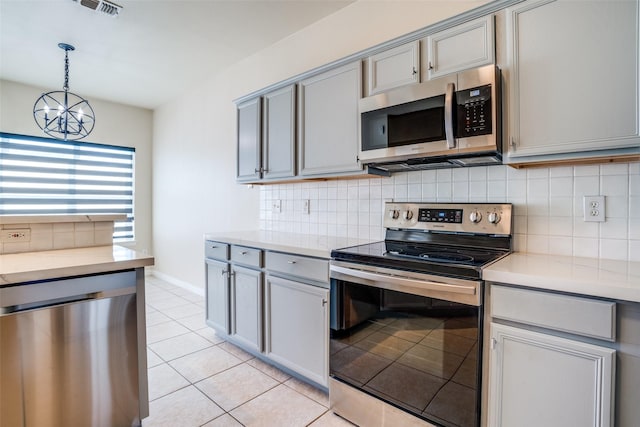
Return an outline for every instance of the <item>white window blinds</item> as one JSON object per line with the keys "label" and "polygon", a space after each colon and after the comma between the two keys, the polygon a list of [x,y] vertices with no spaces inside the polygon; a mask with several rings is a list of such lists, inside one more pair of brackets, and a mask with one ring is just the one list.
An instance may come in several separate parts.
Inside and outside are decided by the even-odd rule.
{"label": "white window blinds", "polygon": [[119,241],[134,239],[133,193],[135,149],[75,141],[59,141],[52,139],[0,133],[0,215],[94,214],[127,214],[127,220],[115,223],[114,240]]}

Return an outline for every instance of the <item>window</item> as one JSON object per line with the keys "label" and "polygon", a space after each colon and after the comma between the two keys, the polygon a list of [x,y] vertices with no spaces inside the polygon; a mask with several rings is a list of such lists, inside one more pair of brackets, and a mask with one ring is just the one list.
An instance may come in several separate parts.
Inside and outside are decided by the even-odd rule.
{"label": "window", "polygon": [[127,214],[126,221],[115,223],[114,240],[119,241],[134,239],[133,193],[135,149],[75,141],[62,141],[46,138],[0,133],[0,215],[96,214]]}

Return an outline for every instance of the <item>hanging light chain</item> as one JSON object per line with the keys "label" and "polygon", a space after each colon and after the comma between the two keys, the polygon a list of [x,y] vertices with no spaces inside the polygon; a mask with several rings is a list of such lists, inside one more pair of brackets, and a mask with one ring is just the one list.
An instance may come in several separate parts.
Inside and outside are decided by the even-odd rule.
{"label": "hanging light chain", "polygon": [[69,89],[69,64],[68,53],[69,49],[65,49],[65,77],[63,89],[66,91],[70,90]]}

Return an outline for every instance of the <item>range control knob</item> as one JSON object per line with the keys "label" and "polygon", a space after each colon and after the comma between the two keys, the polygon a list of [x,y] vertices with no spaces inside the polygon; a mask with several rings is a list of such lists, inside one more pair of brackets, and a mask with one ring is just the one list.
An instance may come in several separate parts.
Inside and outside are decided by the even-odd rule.
{"label": "range control knob", "polygon": [[411,220],[413,217],[413,212],[410,210],[406,210],[408,211],[405,211],[403,216],[405,220]]}
{"label": "range control knob", "polygon": [[482,219],[482,214],[478,211],[472,211],[469,216],[470,221],[473,223],[479,223]]}
{"label": "range control knob", "polygon": [[388,214],[391,219],[398,219],[399,217],[400,212],[397,210],[394,209],[390,210]]}
{"label": "range control knob", "polygon": [[499,213],[497,212],[492,212],[488,215],[488,219],[489,223],[496,224],[497,224],[500,222],[501,218]]}

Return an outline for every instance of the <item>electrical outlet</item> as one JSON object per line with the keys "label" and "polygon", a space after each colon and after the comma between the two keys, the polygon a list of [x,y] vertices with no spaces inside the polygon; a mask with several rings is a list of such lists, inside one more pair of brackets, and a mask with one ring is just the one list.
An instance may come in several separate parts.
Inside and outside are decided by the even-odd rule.
{"label": "electrical outlet", "polygon": [[583,196],[583,205],[584,221],[589,222],[605,222],[605,196]]}
{"label": "electrical outlet", "polygon": [[306,214],[310,214],[310,200],[308,199],[304,199],[303,206],[303,213]]}
{"label": "electrical outlet", "polygon": [[3,229],[1,233],[1,242],[5,243],[30,242],[30,229]]}
{"label": "electrical outlet", "polygon": [[272,204],[272,212],[275,213],[280,213],[281,211],[281,200],[279,199],[275,200],[274,200]]}

